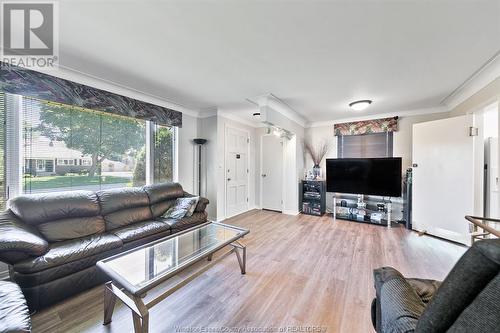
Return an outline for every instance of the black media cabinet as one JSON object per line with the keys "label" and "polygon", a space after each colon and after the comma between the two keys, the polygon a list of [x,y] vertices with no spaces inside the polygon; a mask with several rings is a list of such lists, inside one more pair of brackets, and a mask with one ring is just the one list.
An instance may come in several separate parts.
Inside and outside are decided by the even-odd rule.
{"label": "black media cabinet", "polygon": [[321,216],[325,213],[326,209],[326,182],[322,180],[304,180],[301,182],[300,193],[300,201],[301,205],[300,210],[303,214]]}

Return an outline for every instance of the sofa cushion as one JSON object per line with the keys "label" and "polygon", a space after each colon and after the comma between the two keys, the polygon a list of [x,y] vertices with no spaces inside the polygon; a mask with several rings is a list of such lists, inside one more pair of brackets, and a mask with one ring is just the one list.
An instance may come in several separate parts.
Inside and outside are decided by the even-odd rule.
{"label": "sofa cushion", "polygon": [[111,232],[118,237],[125,243],[154,234],[170,230],[170,226],[166,223],[161,221],[145,221],[136,223],[123,227],[112,230]]}
{"label": "sofa cushion", "polygon": [[382,314],[380,331],[377,327],[377,331],[384,332],[413,332],[420,316],[425,309],[425,305],[412,287],[404,277],[400,276],[395,276],[387,281],[381,286],[380,295],[381,312]]}
{"label": "sofa cushion", "polygon": [[[209,200],[206,198],[199,196],[198,197],[199,199],[194,211],[197,212],[201,212],[205,211],[207,205],[209,204]],[[193,195],[187,192],[184,192],[184,197],[195,197],[195,195]]]}
{"label": "sofa cushion", "polygon": [[152,205],[163,201],[167,201],[174,200],[180,197],[183,197],[184,193],[183,189],[181,185],[177,183],[161,183],[159,184],[155,184],[144,186],[144,189],[147,194]]}
{"label": "sofa cushion", "polygon": [[199,199],[197,205],[195,209],[195,212],[204,212],[206,208],[209,203],[209,201],[208,199],[203,197],[199,197]]}
{"label": "sofa cushion", "polygon": [[14,270],[21,273],[29,273],[36,272],[67,263],[80,260],[112,249],[121,247],[123,243],[120,238],[114,235],[103,233],[76,239],[63,241],[50,244],[50,248],[48,252],[41,256],[24,260],[13,265]]}
{"label": "sofa cushion", "polygon": [[54,266],[40,271],[28,273],[22,273],[12,270],[10,273],[11,280],[15,282],[22,288],[28,288],[59,279],[95,265],[98,261],[122,252],[126,249],[122,247],[118,247],[106,251],[100,252],[94,255],[85,257],[74,261],[63,263],[60,265]]}
{"label": "sofa cushion", "polygon": [[417,327],[417,331],[422,332],[443,332],[449,329],[461,314],[472,302],[478,295],[496,276],[500,270],[500,239],[487,239],[474,243],[471,247],[459,260],[450,272],[432,298],[418,322]]}
{"label": "sofa cushion", "polygon": [[441,284],[441,282],[439,281],[427,279],[411,278],[406,278],[407,282],[410,284],[422,301],[426,304],[430,301]]}
{"label": "sofa cushion", "polygon": [[134,223],[152,219],[151,210],[149,206],[149,198],[145,191],[141,188],[121,188],[117,189],[111,189],[97,192],[98,197],[101,205],[101,213],[104,217],[106,230],[111,230]]}
{"label": "sofa cushion", "polygon": [[9,210],[0,213],[0,260],[12,264],[15,262],[34,256],[44,255],[49,249],[49,245],[35,227],[24,223],[15,215]]}
{"label": "sofa cushion", "polygon": [[79,217],[89,217],[99,215],[100,208],[97,196],[94,192],[88,191],[61,192],[36,194],[18,196],[8,201],[8,206],[12,212],[24,222],[28,224],[35,225],[60,219]]}
{"label": "sofa cushion", "polygon": [[186,217],[191,217],[194,210],[198,201],[198,197],[183,197],[176,199],[175,205],[174,205],[167,210],[162,216],[163,218],[180,219]]}
{"label": "sofa cushion", "polygon": [[460,315],[447,332],[496,332],[500,331],[500,272],[490,282],[467,307]]}
{"label": "sofa cushion", "polygon": [[191,217],[185,217],[181,219],[174,219],[158,218],[157,220],[167,223],[171,227],[172,233],[173,233],[190,228],[203,223],[207,222],[207,212],[195,212]]}
{"label": "sofa cushion", "polygon": [[15,283],[4,281],[0,281],[0,332],[31,332],[31,322],[30,315],[26,301],[19,287]]}
{"label": "sofa cushion", "polygon": [[151,220],[152,218],[151,210],[149,206],[139,207],[121,210],[104,216],[106,228],[107,231],[113,230],[117,228],[144,221]]}
{"label": "sofa cushion", "polygon": [[131,208],[149,206],[149,199],[147,193],[141,188],[134,187],[130,188],[121,188],[98,191],[97,194],[101,208],[101,215],[105,216],[106,215],[118,211]]}
{"label": "sofa cushion", "polygon": [[170,208],[175,204],[176,200],[177,199],[173,199],[173,200],[162,201],[157,203],[150,206],[153,217],[154,218],[156,218],[161,216]]}
{"label": "sofa cushion", "polygon": [[95,216],[93,217],[80,217],[58,220],[56,221],[43,223],[37,226],[39,231],[48,241],[53,242],[61,241],[88,236],[94,234],[105,232],[105,224],[104,219],[100,216]]}

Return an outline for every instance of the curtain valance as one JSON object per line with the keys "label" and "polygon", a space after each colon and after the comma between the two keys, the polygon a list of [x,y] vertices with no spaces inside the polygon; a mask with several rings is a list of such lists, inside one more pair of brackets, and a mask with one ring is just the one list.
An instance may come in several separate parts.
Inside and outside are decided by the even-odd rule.
{"label": "curtain valance", "polygon": [[347,135],[358,135],[374,133],[393,132],[398,130],[398,117],[393,117],[389,118],[386,118],[370,120],[353,122],[343,123],[334,125],[334,132],[336,136]]}
{"label": "curtain valance", "polygon": [[21,95],[51,102],[59,103],[131,117],[139,119],[152,121],[160,125],[182,127],[182,113],[174,110],[113,93],[42,73],[23,68],[10,65],[0,62],[0,91],[8,93]]}

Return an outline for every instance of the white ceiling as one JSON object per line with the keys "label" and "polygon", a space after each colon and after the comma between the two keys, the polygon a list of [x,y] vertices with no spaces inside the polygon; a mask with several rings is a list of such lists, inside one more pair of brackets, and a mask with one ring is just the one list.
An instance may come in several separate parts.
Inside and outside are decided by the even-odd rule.
{"label": "white ceiling", "polygon": [[373,99],[374,103],[369,109],[355,114],[368,115],[439,106],[443,99],[500,50],[500,0],[486,1],[453,0],[447,1],[305,1],[187,1],[143,1],[80,0],[60,2],[60,62],[64,66],[196,109],[205,109],[217,106],[228,112],[250,113],[253,106],[244,100],[272,92],[309,121],[323,121],[354,116],[347,104],[356,99]]}

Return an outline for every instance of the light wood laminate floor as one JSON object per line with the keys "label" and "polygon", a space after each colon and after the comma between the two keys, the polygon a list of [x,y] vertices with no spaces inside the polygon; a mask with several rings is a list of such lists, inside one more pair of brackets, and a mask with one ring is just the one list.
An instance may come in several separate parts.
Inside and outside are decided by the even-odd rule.
{"label": "light wood laminate floor", "polygon": [[[383,227],[343,221],[333,221],[331,217],[292,216],[266,211],[253,210],[224,222],[248,228],[252,231],[244,240],[248,250],[247,275],[240,275],[236,256],[229,256],[198,278],[169,297],[150,311],[150,332],[215,332],[220,328],[227,328],[226,332],[237,332],[231,328],[250,328],[246,332],[262,332],[257,329],[273,328],[278,333],[282,327],[307,326],[322,327],[323,332],[373,332],[370,317],[370,304],[374,294],[372,276],[372,269],[382,266],[392,266],[400,270],[405,276],[443,279],[466,248],[427,236],[421,236],[399,227],[390,229]],[[131,332],[133,325],[130,310],[118,301],[112,323],[108,326],[102,326],[103,308],[103,287],[99,286],[57,305],[41,311],[33,317],[33,332]]]}

